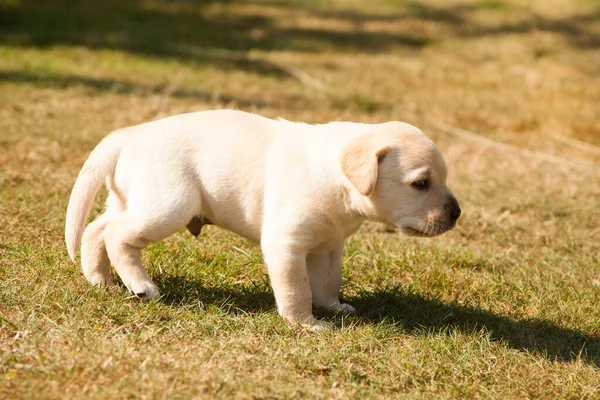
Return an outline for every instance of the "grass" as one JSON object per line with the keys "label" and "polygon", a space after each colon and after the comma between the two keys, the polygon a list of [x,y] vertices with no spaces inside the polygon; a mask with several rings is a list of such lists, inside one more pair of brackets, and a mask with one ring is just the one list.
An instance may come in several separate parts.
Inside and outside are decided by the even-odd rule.
{"label": "grass", "polygon": [[[0,398],[428,398],[598,398],[600,375],[600,175],[600,77],[600,9],[593,1],[450,1],[311,1],[45,1],[1,0],[0,5]],[[387,232],[381,225],[366,224],[347,242],[342,296],[359,310],[358,315],[334,321],[341,329],[313,335],[287,326],[278,316],[258,247],[228,233],[209,226],[198,241],[185,232],[151,246],[144,254],[145,264],[165,297],[144,304],[120,290],[90,288],[77,265],[68,261],[62,237],[65,210],[71,186],[90,149],[112,129],[181,112],[229,107],[313,123],[342,119],[373,122],[403,120],[422,127],[439,145],[450,169],[449,183],[465,210],[457,229],[439,238],[418,241]],[[93,215],[102,209],[99,197]]]}

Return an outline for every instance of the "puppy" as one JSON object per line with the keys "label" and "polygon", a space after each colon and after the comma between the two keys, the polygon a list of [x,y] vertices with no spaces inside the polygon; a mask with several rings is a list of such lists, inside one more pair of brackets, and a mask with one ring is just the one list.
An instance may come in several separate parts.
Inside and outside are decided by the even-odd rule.
{"label": "puppy", "polygon": [[[311,125],[271,119],[235,110],[220,110],[184,114],[115,131],[101,141],[87,159],[74,185],[67,210],[65,236],[69,256],[73,260],[81,243],[81,262],[85,277],[93,284],[111,285],[110,262],[124,283],[139,298],[149,300],[159,295],[158,289],[142,265],[140,253],[150,242],[159,241],[187,226],[196,235],[204,224],[211,223],[260,244],[280,315],[289,321],[315,329],[329,327],[329,323],[314,318],[312,305],[337,314],[355,313],[354,307],[339,302],[344,241],[367,219],[384,222],[411,236],[435,236],[453,228],[461,213],[458,202],[446,185],[447,168],[437,147],[417,128],[405,123],[362,124],[346,122]],[[109,191],[106,211],[84,229],[95,196],[105,180]]]}

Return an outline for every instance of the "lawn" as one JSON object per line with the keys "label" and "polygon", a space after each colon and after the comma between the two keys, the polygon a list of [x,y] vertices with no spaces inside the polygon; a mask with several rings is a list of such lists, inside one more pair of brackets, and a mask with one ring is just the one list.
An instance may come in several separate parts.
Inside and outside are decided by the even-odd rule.
{"label": "lawn", "polygon": [[[159,398],[600,398],[600,6],[592,0],[424,0],[420,1],[348,0],[166,1],[0,0],[0,399]],[[146,249],[144,262],[164,297],[151,303],[137,300],[123,289],[91,288],[77,265],[68,260],[63,239],[64,218],[71,187],[87,155],[100,139],[114,129],[178,113],[219,108],[233,108],[310,123],[344,120],[367,122],[402,120],[421,127],[439,146],[449,167],[448,184],[460,201],[464,213],[455,230],[435,239],[412,239],[387,231],[385,226],[369,222],[347,241],[342,296],[359,311],[347,319],[321,315],[339,328],[316,335],[287,325],[278,315],[258,246],[227,232],[208,226],[198,240],[185,231]],[[93,216],[102,210],[104,191],[94,206]]]}

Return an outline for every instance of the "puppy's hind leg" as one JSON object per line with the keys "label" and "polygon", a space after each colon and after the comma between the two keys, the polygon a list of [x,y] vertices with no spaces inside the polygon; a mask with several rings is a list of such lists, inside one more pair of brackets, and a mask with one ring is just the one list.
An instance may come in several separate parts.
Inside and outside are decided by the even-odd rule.
{"label": "puppy's hind leg", "polygon": [[157,242],[173,234],[184,227],[197,215],[202,212],[200,196],[196,195],[197,191],[197,182],[164,170],[157,170],[155,174],[149,170],[140,175],[124,175],[122,184],[128,187],[129,197],[121,201],[125,209],[112,216],[104,231],[104,239],[109,259],[126,287],[138,297],[145,300],[153,299],[159,295],[159,291],[142,264],[141,251],[151,242]]}
{"label": "puppy's hind leg", "polygon": [[[131,292],[141,299],[148,300],[159,296],[159,290],[146,271],[141,260],[141,250],[151,242],[157,242],[171,235],[184,227],[192,218],[197,207],[192,207],[190,203],[174,203],[167,205],[163,205],[162,214],[156,207],[153,214],[150,207],[146,210],[133,206],[136,211],[135,215],[127,210],[111,218],[105,229],[104,238],[109,258],[123,282]],[[157,204],[157,202],[150,202],[150,204]]]}
{"label": "puppy's hind leg", "polygon": [[108,212],[107,211],[86,227],[82,238],[81,253],[81,262],[84,275],[87,280],[93,285],[101,285],[112,286],[113,282],[110,272],[110,264],[104,240],[104,231],[109,221]]}
{"label": "puppy's hind leg", "polygon": [[144,226],[131,215],[126,212],[123,212],[112,219],[107,225],[104,234],[104,238],[109,258],[126,287],[138,297],[145,300],[149,300],[159,295],[159,290],[145,270],[141,260],[141,250],[147,246],[150,242],[149,238],[144,237]]}

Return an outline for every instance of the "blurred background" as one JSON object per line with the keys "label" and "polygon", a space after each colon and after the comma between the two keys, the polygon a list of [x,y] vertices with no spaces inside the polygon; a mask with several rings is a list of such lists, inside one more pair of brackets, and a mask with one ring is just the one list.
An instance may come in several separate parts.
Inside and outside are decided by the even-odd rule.
{"label": "blurred background", "polygon": [[[341,119],[378,121],[396,119],[448,124],[474,130],[488,137],[556,153],[555,143],[573,139],[600,145],[600,123],[598,117],[598,74],[600,70],[600,5],[594,0],[468,0],[456,1],[433,0],[413,1],[391,0],[292,0],[220,1],[168,0],[122,1],[1,0],[0,5],[0,78],[5,92],[40,88],[61,98],[86,94],[86,98],[107,95],[127,112],[114,121],[115,126],[191,109],[232,107],[313,122]],[[571,141],[567,147],[580,157],[584,144]],[[597,150],[582,156],[597,159]]]}

